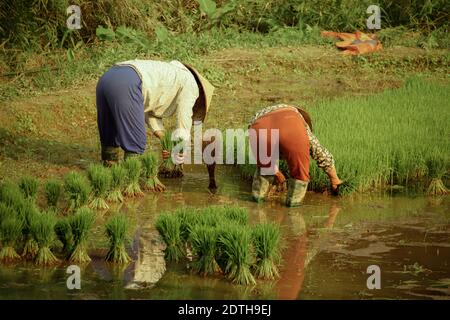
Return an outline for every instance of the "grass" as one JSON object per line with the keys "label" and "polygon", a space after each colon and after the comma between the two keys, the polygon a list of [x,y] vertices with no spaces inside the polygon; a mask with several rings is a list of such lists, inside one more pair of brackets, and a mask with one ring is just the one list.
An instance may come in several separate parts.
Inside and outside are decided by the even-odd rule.
{"label": "grass", "polygon": [[111,167],[111,189],[107,197],[107,200],[113,202],[122,202],[124,201],[123,196],[123,189],[124,189],[127,177],[127,170],[120,164],[116,164]]}
{"label": "grass", "polygon": [[192,247],[193,253],[197,258],[192,262],[192,266],[194,271],[201,274],[205,276],[214,274],[220,271],[220,268],[216,260],[216,248],[218,240],[218,234],[217,229],[209,226],[197,225],[192,228],[190,235],[190,242]]}
{"label": "grass", "polygon": [[248,227],[244,227],[232,224],[224,224],[219,234],[219,240],[221,249],[226,261],[224,272],[226,273],[228,278],[234,283],[244,285],[254,285],[256,282],[250,270],[250,267],[252,263],[251,244],[251,231]]}
{"label": "grass", "polygon": [[163,213],[158,216],[156,223],[156,228],[161,235],[164,240],[166,244],[165,255],[166,259],[170,262],[178,262],[186,256],[184,245],[181,236],[181,223],[179,218],[175,214],[167,213]]}
{"label": "grass", "polygon": [[52,179],[45,182],[44,187],[44,194],[46,199],[47,205],[48,208],[51,209],[56,210],[60,198],[62,193],[62,186],[61,184],[58,180]]}
{"label": "grass", "polygon": [[91,191],[91,187],[86,177],[80,173],[73,171],[67,174],[64,178],[64,189],[68,199],[68,210],[71,211],[77,210],[77,209],[87,205]]}
{"label": "grass", "polygon": [[156,154],[153,152],[146,152],[141,158],[143,166],[143,175],[145,188],[152,191],[161,192],[165,190],[165,186],[161,183],[158,177],[158,160]]}
{"label": "grass", "polygon": [[281,259],[281,248],[280,244],[281,240],[281,234],[280,227],[273,223],[263,223],[255,226],[252,231],[252,237],[255,250],[256,259],[255,274],[257,278],[272,280],[279,277],[279,272],[277,266]]}
{"label": "grass", "polygon": [[98,209],[100,210],[109,209],[106,199],[111,186],[111,182],[112,178],[110,170],[99,164],[91,164],[87,170],[88,176],[91,183],[92,189],[92,198],[89,205],[92,209],[96,210]]}
{"label": "grass", "polygon": [[127,184],[124,191],[125,196],[134,197],[144,195],[139,184],[142,171],[142,164],[138,157],[131,157],[126,159],[123,163],[124,168],[127,170]]}
{"label": "grass", "polygon": [[248,223],[249,216],[248,211],[247,209],[242,207],[237,207],[227,206],[223,208],[224,213],[224,217],[234,222],[239,225],[247,225]]}
{"label": "grass", "polygon": [[125,245],[128,240],[128,232],[130,227],[130,223],[128,218],[125,215],[121,214],[120,215],[116,215],[109,218],[105,225],[105,231],[108,238],[110,247],[106,257],[107,261],[120,264],[128,264],[131,260],[125,248]]}
{"label": "grass", "polygon": [[20,179],[19,183],[19,187],[21,191],[25,198],[30,200],[33,201],[36,199],[39,187],[39,183],[37,179],[35,177],[29,176],[25,176]]}
{"label": "grass", "polygon": [[30,225],[30,230],[33,237],[38,246],[38,251],[36,255],[34,260],[37,265],[50,265],[54,264],[59,261],[54,255],[50,249],[53,244],[55,240],[55,230],[56,218],[51,210],[50,212],[37,213],[33,218]]}
{"label": "grass", "polygon": [[95,221],[95,214],[91,209],[84,207],[85,208],[80,208],[71,216],[69,221],[72,235],[73,235],[73,247],[70,254],[69,261],[71,262],[83,264],[92,261],[87,252],[87,242],[89,235],[91,229]]}

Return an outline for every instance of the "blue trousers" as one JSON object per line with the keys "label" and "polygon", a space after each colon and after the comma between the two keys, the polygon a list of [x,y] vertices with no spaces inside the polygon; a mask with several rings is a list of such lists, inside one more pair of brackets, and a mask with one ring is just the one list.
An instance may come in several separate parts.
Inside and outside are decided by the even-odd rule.
{"label": "blue trousers", "polygon": [[145,150],[146,146],[146,131],[144,113],[144,99],[142,93],[142,81],[134,69],[128,66],[112,66],[99,80],[96,89],[97,118],[100,140],[103,147],[120,147],[127,152],[142,154]]}

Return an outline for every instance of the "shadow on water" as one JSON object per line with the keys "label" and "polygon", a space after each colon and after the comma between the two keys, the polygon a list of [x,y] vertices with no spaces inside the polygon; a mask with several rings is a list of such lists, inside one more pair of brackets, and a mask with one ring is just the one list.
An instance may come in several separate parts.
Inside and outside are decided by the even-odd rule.
{"label": "shadow on water", "polygon": [[[183,179],[164,180],[169,190],[162,194],[151,194],[137,202],[128,205],[130,214],[134,214],[138,227],[133,246],[133,251],[138,262],[129,266],[126,270],[113,270],[111,266],[103,262],[101,253],[95,253],[93,261],[82,269],[82,289],[71,291],[66,288],[66,265],[50,269],[40,269],[30,265],[0,266],[0,298],[21,299],[217,299],[385,299],[399,298],[450,299],[450,197],[432,198],[416,196],[409,197],[404,195],[392,197],[378,194],[368,194],[344,198],[333,198],[309,192],[302,207],[288,209],[282,205],[283,199],[275,197],[266,203],[258,204],[251,201],[250,184],[241,181],[238,173],[232,168],[220,167],[218,174],[219,189],[215,194],[209,193],[206,168],[202,166],[188,166]],[[271,282],[259,281],[255,287],[248,288],[234,285],[220,277],[202,277],[188,273],[185,263],[165,265],[161,254],[159,234],[154,233],[153,223],[160,212],[183,206],[204,206],[226,204],[245,206],[249,211],[252,224],[271,220],[281,224],[284,236],[283,264],[280,268],[281,278]],[[381,268],[381,290],[371,290],[367,288],[367,267],[375,264]],[[138,280],[150,279],[148,286],[131,285]]]}

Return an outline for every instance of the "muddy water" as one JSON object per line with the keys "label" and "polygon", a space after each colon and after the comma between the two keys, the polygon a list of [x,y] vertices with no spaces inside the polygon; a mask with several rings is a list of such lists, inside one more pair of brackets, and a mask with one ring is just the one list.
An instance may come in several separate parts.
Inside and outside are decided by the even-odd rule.
{"label": "muddy water", "polygon": [[[128,204],[127,210],[138,225],[131,253],[137,262],[129,265],[124,271],[103,262],[104,250],[98,229],[92,242],[100,247],[90,253],[94,261],[81,269],[81,290],[68,290],[66,286],[66,265],[43,269],[27,264],[19,264],[12,266],[0,266],[0,299],[231,299],[450,299],[450,197],[434,198],[408,196],[408,194],[384,195],[365,195],[349,198],[333,198],[318,194],[309,193],[302,208],[287,209],[282,204],[282,199],[275,197],[265,204],[252,203],[250,197],[250,184],[239,181],[239,175],[231,168],[220,168],[218,177],[219,189],[214,195],[207,190],[208,180],[203,167],[187,167],[185,177],[180,180],[166,180],[169,191],[160,195],[150,195],[134,203]],[[248,207],[252,223],[275,221],[281,224],[285,235],[281,279],[271,282],[261,282],[252,289],[233,285],[219,277],[205,278],[189,274],[186,270],[186,264],[166,265],[161,255],[162,244],[158,234],[154,232],[153,223],[159,212],[181,206],[205,206],[214,204],[233,204]],[[367,289],[367,267],[376,264],[380,269],[381,289]]]}

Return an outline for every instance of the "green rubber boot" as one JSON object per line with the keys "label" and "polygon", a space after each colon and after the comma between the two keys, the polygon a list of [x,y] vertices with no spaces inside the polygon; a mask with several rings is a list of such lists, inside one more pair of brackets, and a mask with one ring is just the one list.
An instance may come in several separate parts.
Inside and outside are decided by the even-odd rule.
{"label": "green rubber boot", "polygon": [[274,183],[275,177],[274,175],[262,176],[260,173],[260,168],[257,168],[254,175],[253,179],[252,188],[252,194],[253,198],[256,202],[260,202],[264,201],[271,185]]}
{"label": "green rubber boot", "polygon": [[102,161],[104,165],[109,167],[118,162],[119,160],[119,151],[120,151],[119,147],[115,147],[105,146],[101,145],[101,155]]}
{"label": "green rubber boot", "polygon": [[286,204],[289,207],[293,207],[300,206],[301,202],[305,196],[307,190],[308,182],[291,178],[289,178],[288,181],[288,191],[287,195]]}

